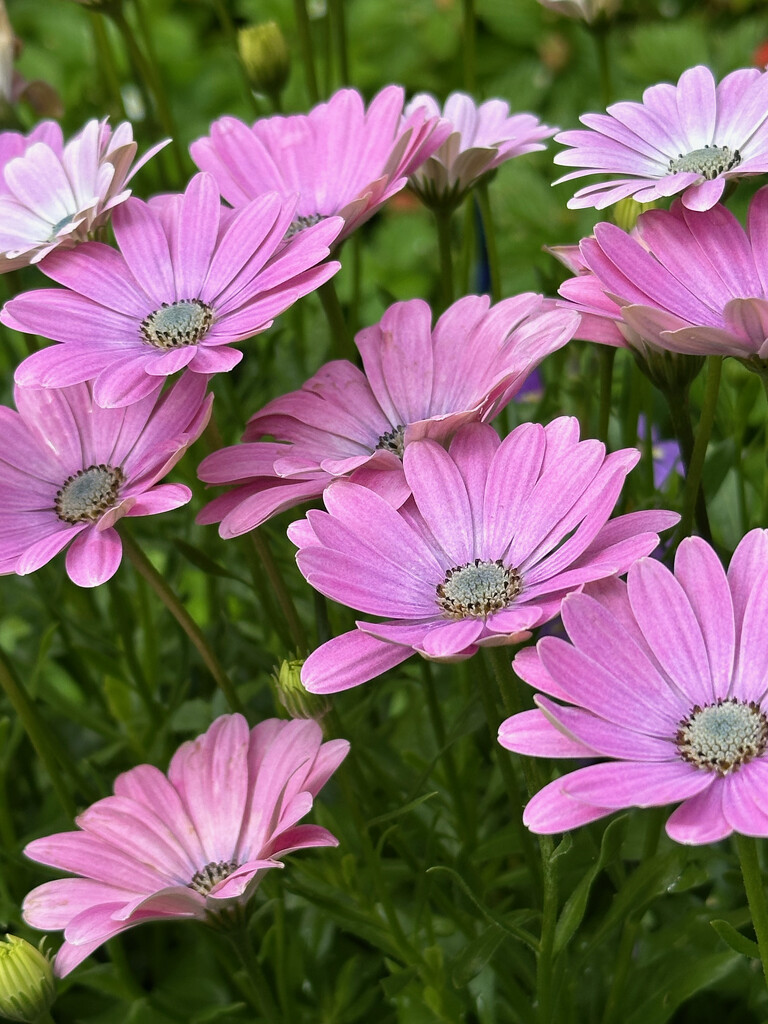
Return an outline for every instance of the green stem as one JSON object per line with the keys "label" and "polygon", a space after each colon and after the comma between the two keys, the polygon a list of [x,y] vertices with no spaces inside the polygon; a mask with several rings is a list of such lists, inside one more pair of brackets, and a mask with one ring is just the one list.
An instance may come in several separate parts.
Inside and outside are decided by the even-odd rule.
{"label": "green stem", "polygon": [[766,897],[762,872],[759,864],[757,844],[755,838],[735,832],[734,838],[740,864],[745,890],[762,963],[764,979],[768,986],[768,904]]}
{"label": "green stem", "polygon": [[490,287],[492,302],[498,302],[501,298],[501,288],[500,265],[499,260],[487,181],[481,181],[478,185],[476,191],[483,229],[490,279]]}
{"label": "green stem", "polygon": [[463,0],[463,25],[461,38],[463,46],[464,84],[466,89],[470,94],[474,93],[476,85],[476,20],[474,0]]}
{"label": "green stem", "polygon": [[608,39],[608,26],[605,22],[592,26],[592,34],[596,46],[601,92],[604,106],[607,107],[612,102],[612,88]]}
{"label": "green stem", "polygon": [[346,27],[344,9],[344,0],[329,0],[328,10],[331,21],[334,41],[338,62],[340,86],[345,86],[349,84],[350,78]]}
{"label": "green stem", "polygon": [[108,37],[103,16],[94,12],[89,12],[91,27],[98,66],[108,91],[111,95],[115,116],[125,120],[126,114],[115,63]]}
{"label": "green stem", "polygon": [[539,836],[543,879],[543,896],[540,946],[537,958],[536,990],[540,1024],[550,1024],[555,1020],[556,994],[553,983],[554,953],[554,943],[558,909],[558,894],[557,861],[552,858],[554,846],[551,835]]}
{"label": "green stem", "polygon": [[683,513],[677,536],[682,538],[690,535],[695,514],[701,532],[705,540],[711,541],[705,505],[703,511],[703,518],[699,513],[699,504],[704,504],[704,496],[701,490],[701,480],[707,448],[714,420],[719,390],[723,357],[709,356],[704,398],[694,445],[686,471],[683,505]]}
{"label": "green stem", "polygon": [[306,86],[311,105],[317,104],[319,100],[319,94],[315,69],[312,39],[310,25],[305,0],[294,0],[294,10],[300,49],[304,66]]}
{"label": "green stem", "polygon": [[200,629],[183,606],[179,599],[131,536],[124,532],[121,535],[123,549],[136,571],[143,577],[178,623],[197,650],[226,699],[231,709],[242,713],[244,709],[230,680]]}
{"label": "green stem", "polygon": [[[762,523],[768,522],[768,418],[764,428],[764,456],[763,479]],[[768,370],[762,368],[758,373],[766,395],[766,399],[768,402]]]}
{"label": "green stem", "polygon": [[289,589],[265,537],[258,528],[251,531],[249,535],[255,550],[267,575],[289,629],[294,644],[300,657],[305,657],[309,651],[306,633],[299,617]]}
{"label": "green stem", "polygon": [[330,329],[332,348],[335,357],[356,362],[357,358],[357,351],[349,333],[343,311],[332,278],[319,287],[318,294]]}
{"label": "green stem", "polygon": [[244,971],[253,994],[253,1002],[260,1011],[266,1024],[281,1024],[284,1020],[265,974],[253,947],[247,926],[244,922],[238,925],[226,928],[224,932]]}
{"label": "green stem", "polygon": [[[597,437],[607,444],[611,410],[613,371],[616,349],[610,346],[600,346],[599,358],[600,392],[598,430]],[[650,438],[650,422],[647,426],[648,435]]]}
{"label": "green stem", "polygon": [[692,483],[689,489],[688,480],[694,452],[694,437],[690,418],[689,389],[678,391],[664,391],[665,397],[668,403],[672,424],[680,449],[685,471],[685,482],[683,517],[678,528],[678,534],[681,538],[690,534],[694,515],[701,536],[708,541],[712,539],[703,492],[699,486],[700,480],[695,481],[695,492]]}
{"label": "green stem", "polygon": [[453,303],[453,264],[451,231],[452,209],[435,208],[434,212],[438,237],[441,283],[441,296],[442,310],[446,309]]}
{"label": "green stem", "polygon": [[[227,8],[225,0],[213,0],[213,4],[223,31],[233,51],[237,56],[238,64],[248,101],[257,117],[261,115],[261,109],[252,89],[247,71],[240,56],[237,37],[237,31]],[[279,92],[276,97],[270,96],[276,112],[279,112]]]}

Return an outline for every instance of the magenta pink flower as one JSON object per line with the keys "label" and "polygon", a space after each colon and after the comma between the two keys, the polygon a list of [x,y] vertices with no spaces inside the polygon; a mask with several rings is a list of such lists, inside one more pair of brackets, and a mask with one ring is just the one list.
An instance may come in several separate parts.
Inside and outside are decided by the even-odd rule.
{"label": "magenta pink flower", "polygon": [[159,381],[154,392],[127,408],[104,410],[94,403],[90,383],[63,389],[14,389],[18,412],[0,405],[4,443],[0,458],[0,573],[28,574],[40,568],[71,542],[66,559],[67,574],[80,586],[93,587],[110,579],[120,565],[122,548],[115,524],[121,517],[151,515],[176,508],[190,501],[191,491],[181,484],[158,484],[203,430],[210,415],[212,396],[205,397],[207,377],[186,374],[161,397]]}
{"label": "magenta pink flower", "polygon": [[277,116],[256,121],[251,127],[232,117],[223,117],[211,125],[211,135],[197,140],[189,149],[198,167],[213,174],[224,198],[235,208],[270,190],[285,196],[299,195],[294,231],[330,216],[341,216],[345,222],[337,244],[370,218],[383,203],[405,186],[409,176],[436,150],[452,130],[422,108],[403,118],[404,90],[391,84],[375,96],[366,111],[361,95],[354,89],[343,89],[305,115]]}
{"label": "magenta pink flower", "polygon": [[41,265],[41,271],[67,289],[35,289],[7,302],[0,317],[5,325],[63,342],[34,353],[17,368],[16,382],[24,386],[61,387],[93,379],[95,401],[106,407],[128,405],[153,391],[160,379],[183,368],[206,375],[232,369],[243,356],[230,345],[268,328],[279,313],[327,280],[339,269],[339,262],[321,263],[342,222],[334,217],[286,243],[283,239],[293,216],[293,206],[274,193],[262,196],[236,212],[223,210],[214,180],[207,174],[194,175],[185,193],[148,204],[133,198],[116,211],[112,222],[120,252],[99,242],[86,243],[70,253],[52,254]]}
{"label": "magenta pink flower", "polygon": [[619,329],[632,345],[643,341],[669,351],[702,355],[734,355],[749,364],[768,358],[768,188],[760,189],[752,199],[746,231],[729,211],[719,204],[706,212],[693,212],[677,201],[670,211],[652,210],[639,216],[636,238],[607,223],[596,225],[595,236],[581,242],[581,258],[591,272],[566,282],[560,290],[580,312],[590,308],[594,316],[599,316],[598,303],[602,303],[606,323],[611,321],[611,305]]}
{"label": "magenta pink flower", "polygon": [[[549,309],[542,297],[529,293],[502,301],[490,309],[488,297],[467,296],[456,302],[440,317],[433,331],[429,306],[419,299],[393,304],[378,324],[359,332],[355,340],[362,357],[364,373],[345,360],[326,364],[299,390],[273,400],[250,420],[243,443],[215,452],[200,463],[199,477],[209,483],[238,485],[235,490],[213,500],[198,516],[199,523],[221,522],[220,535],[230,538],[254,528],[277,512],[318,496],[333,478],[354,473],[354,480],[376,489],[397,506],[410,494],[402,472],[402,452],[409,443],[427,436],[445,442],[465,422],[491,419],[513,398],[540,360],[569,341],[579,320],[574,313]],[[267,434],[284,443],[258,440]]]}
{"label": "magenta pink flower", "polygon": [[324,496],[327,512],[315,510],[289,528],[289,537],[298,546],[297,565],[310,584],[326,596],[388,621],[357,621],[355,630],[329,641],[308,657],[301,676],[311,692],[332,692],[358,685],[407,659],[414,652],[435,660],[467,659],[481,646],[513,643],[528,637],[530,629],[556,616],[564,595],[589,581],[622,572],[658,544],[657,530],[673,525],[679,517],[666,511],[635,512],[607,522],[627,474],[640,456],[631,448],[606,455],[602,442],[578,439],[578,421],[562,416],[545,427],[534,423],[522,424],[501,441],[491,426],[472,422],[457,433],[447,451],[431,439],[413,442],[405,451],[402,465],[412,496],[398,511],[373,491],[346,480],[332,482]]}
{"label": "magenta pink flower", "polygon": [[337,841],[324,827],[296,823],[310,811],[314,798],[345,757],[350,745],[343,739],[323,743],[321,728],[313,721],[267,719],[250,730],[244,717],[238,714],[221,716],[197,739],[183,744],[172,758],[167,777],[153,765],[139,765],[116,778],[114,795],[98,801],[76,819],[80,831],[61,833],[32,841],[23,852],[33,860],[79,876],[45,883],[28,894],[22,907],[26,922],[45,931],[64,929],[64,941],[55,962],[56,973],[63,977],[105,941],[143,921],[174,918],[202,920],[250,899],[267,869],[283,867],[280,858],[299,848],[337,845]]}
{"label": "magenta pink flower", "polygon": [[742,69],[730,73],[717,86],[709,68],[699,65],[684,72],[675,86],[664,82],[644,91],[643,102],[621,102],[608,107],[606,114],[588,114],[579,118],[588,130],[562,131],[554,140],[572,148],[554,156],[557,164],[581,168],[562,177],[555,184],[594,173],[619,175],[611,180],[581,188],[567,204],[572,208],[594,207],[602,209],[630,195],[640,202],[649,202],[683,192],[682,203],[691,210],[707,210],[720,200],[727,181],[768,171],[768,75],[756,69]]}
{"label": "magenta pink flower", "polygon": [[131,195],[126,185],[141,166],[164,146],[166,141],[154,147],[130,169],[137,150],[130,123],[123,122],[112,131],[106,122],[92,120],[65,145],[60,126],[52,121],[41,122],[27,137],[15,132],[0,133],[0,272],[38,261],[58,247],[68,248],[87,239],[92,232],[105,223],[112,210]]}
{"label": "magenta pink flower", "polygon": [[455,92],[448,96],[442,112],[434,97],[426,93],[415,95],[403,111],[406,118],[420,108],[432,116],[442,116],[451,126],[452,132],[442,144],[411,176],[409,184],[430,206],[456,206],[476,182],[504,162],[514,157],[545,148],[541,141],[555,134],[558,129],[543,125],[533,114],[521,113],[510,116],[509,104],[499,99],[492,99],[478,105],[468,94]]}
{"label": "magenta pink flower", "polygon": [[534,832],[561,832],[624,808],[682,802],[667,821],[667,833],[677,842],[698,844],[716,841],[735,831],[751,836],[768,836],[768,755],[768,647],[765,642],[765,623],[768,610],[768,530],[753,530],[740,542],[726,574],[713,550],[700,538],[685,539],[677,551],[674,574],[654,559],[642,559],[629,569],[627,581],[609,580],[565,599],[561,612],[571,643],[550,636],[517,655],[513,664],[520,677],[542,692],[535,697],[539,709],[515,715],[502,724],[498,739],[508,749],[536,756],[614,759],[581,768],[546,785],[527,805],[523,819]]}

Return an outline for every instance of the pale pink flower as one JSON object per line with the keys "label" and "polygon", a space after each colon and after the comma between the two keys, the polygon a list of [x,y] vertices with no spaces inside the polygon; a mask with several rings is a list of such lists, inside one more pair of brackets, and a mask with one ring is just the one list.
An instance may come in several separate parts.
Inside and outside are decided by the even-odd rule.
{"label": "pale pink flower", "polygon": [[380,206],[406,185],[408,177],[435,151],[450,133],[450,126],[421,108],[403,118],[404,90],[392,84],[377,94],[366,109],[361,95],[354,89],[343,89],[305,115],[277,116],[256,121],[252,127],[230,116],[212,123],[210,136],[196,140],[189,149],[196,166],[213,174],[224,198],[236,209],[266,191],[275,191],[285,196],[299,195],[292,231],[331,216],[341,216],[345,222],[337,244],[373,215]]}
{"label": "pale pink flower", "polygon": [[97,586],[113,576],[121,561],[122,545],[114,524],[123,516],[136,517],[164,512],[188,503],[192,493],[182,484],[158,484],[205,428],[210,415],[212,396],[206,397],[207,377],[186,374],[161,397],[159,381],[153,393],[127,408],[104,410],[94,402],[90,383],[62,389],[14,389],[18,412],[0,405],[0,419],[4,441],[0,457],[0,573],[29,574],[48,562],[69,544],[65,566],[71,579],[80,586]]}
{"label": "pale pink flower", "polygon": [[311,810],[314,798],[344,758],[350,745],[343,739],[323,743],[321,728],[313,721],[267,719],[250,730],[242,714],[220,716],[198,739],[184,743],[172,757],[167,776],[148,763],[127,771],[115,780],[114,795],[98,801],[75,819],[80,831],[61,833],[31,841],[23,851],[30,859],[79,876],[45,883],[28,894],[22,909],[27,924],[48,931],[64,929],[64,942],[56,957],[55,972],[63,977],[105,941],[143,921],[171,919],[206,919],[250,899],[267,869],[282,867],[281,858],[296,849],[337,845],[337,841],[324,827],[296,823]]}
{"label": "pale pink flower", "polygon": [[754,530],[741,540],[726,574],[712,548],[699,538],[683,539],[676,556],[674,574],[654,559],[642,559],[630,568],[626,583],[611,579],[565,599],[561,614],[571,642],[547,636],[515,657],[517,674],[537,689],[537,709],[513,716],[501,725],[498,740],[510,750],[540,756],[613,760],[584,767],[558,778],[536,794],[525,809],[524,821],[535,832],[561,832],[627,807],[647,807],[683,801],[667,821],[667,833],[677,842],[698,844],[717,841],[734,831],[753,836],[768,836],[768,647],[765,642],[765,623],[768,610],[768,530]]}
{"label": "pale pink flower", "polygon": [[541,123],[534,115],[527,113],[510,114],[508,102],[493,98],[478,105],[469,95],[455,91],[448,96],[442,111],[434,97],[426,93],[418,94],[405,106],[404,117],[408,117],[418,109],[424,109],[431,116],[444,118],[452,127],[451,134],[442,144],[410,177],[409,187],[420,195],[427,205],[452,207],[458,204],[474,184],[504,162],[514,157],[545,148],[541,140],[551,137],[557,130]]}
{"label": "pale pink flower", "polygon": [[85,240],[108,219],[113,209],[132,194],[126,186],[138,169],[167,143],[159,143],[131,168],[137,149],[130,124],[124,121],[113,130],[105,123],[92,120],[68,143],[64,143],[60,126],[53,121],[42,122],[26,137],[12,131],[0,134],[0,273],[38,261],[57,248],[69,248]]}
{"label": "pale pink flower", "polygon": [[322,264],[342,222],[333,217],[287,242],[283,240],[295,206],[275,194],[263,195],[236,212],[223,210],[215,183],[209,174],[195,174],[183,195],[167,196],[147,204],[133,197],[116,211],[112,222],[120,252],[102,243],[90,242],[69,253],[51,254],[39,268],[66,289],[40,289],[17,296],[4,306],[0,319],[8,326],[64,343],[40,350],[25,360],[16,371],[16,382],[27,387],[61,387],[93,379],[95,401],[106,407],[127,405],[151,392],[162,378],[184,368],[206,375],[233,369],[243,354],[229,345],[267,329],[277,315],[332,276],[341,266],[335,261]]}
{"label": "pale pink flower", "polygon": [[[364,372],[345,360],[327,363],[299,390],[277,398],[250,419],[243,443],[213,453],[200,464],[199,477],[208,483],[238,485],[234,490],[215,499],[198,515],[198,523],[221,522],[220,535],[230,537],[246,532],[280,511],[319,496],[332,478],[353,474],[355,481],[374,488],[398,506],[410,493],[402,473],[402,454],[407,445],[426,436],[445,443],[464,422],[491,419],[516,395],[530,373],[545,356],[566,344],[579,321],[575,313],[550,309],[547,300],[529,292],[491,305],[488,297],[468,296],[457,301],[440,317],[432,331],[430,306],[418,299],[393,304],[377,324],[358,333],[355,340],[361,354]],[[259,440],[269,434],[275,441]]]}
{"label": "pale pink flower", "polygon": [[720,200],[728,180],[768,172],[768,75],[754,68],[733,71],[717,85],[709,68],[699,65],[684,72],[675,86],[665,82],[645,90],[642,103],[624,101],[608,107],[605,114],[585,114],[580,119],[589,129],[562,131],[554,140],[571,148],[554,156],[555,163],[580,168],[563,176],[554,184],[593,174],[613,174],[612,180],[581,188],[567,204],[572,208],[595,207],[600,210],[631,195],[642,204],[683,192],[682,203],[691,210],[707,210]]}
{"label": "pale pink flower", "polygon": [[529,637],[531,628],[556,616],[564,595],[590,581],[621,572],[658,544],[657,531],[674,524],[680,517],[667,511],[640,511],[608,521],[628,471],[637,463],[639,452],[630,448],[608,454],[597,440],[579,441],[576,418],[560,417],[545,427],[534,423],[521,424],[502,441],[491,426],[475,422],[460,428],[447,451],[431,439],[412,442],[405,450],[402,464],[412,496],[397,510],[373,491],[346,480],[334,481],[323,494],[328,512],[313,510],[289,528],[289,538],[298,546],[297,562],[308,583],[327,596],[371,615],[386,617],[384,622],[357,621],[355,630],[331,640],[308,656],[301,677],[310,692],[333,692],[361,684],[417,653],[429,659],[453,661],[468,658],[482,646],[514,643]]}

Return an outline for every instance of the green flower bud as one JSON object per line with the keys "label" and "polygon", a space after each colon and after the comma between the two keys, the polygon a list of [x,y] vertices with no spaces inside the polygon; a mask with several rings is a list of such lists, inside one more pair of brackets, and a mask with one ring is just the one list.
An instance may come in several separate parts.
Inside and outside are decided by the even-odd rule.
{"label": "green flower bud", "polygon": [[50,1009],[55,997],[55,988],[52,968],[49,958],[41,951],[22,938],[9,934],[0,943],[0,1016],[13,1021],[34,1023]]}
{"label": "green flower bud", "polygon": [[275,693],[280,703],[293,719],[313,719],[318,722],[330,709],[330,702],[327,697],[309,693],[302,684],[300,674],[304,662],[300,659],[283,661],[272,678]]}
{"label": "green flower bud", "polygon": [[614,205],[613,212],[613,219],[615,224],[625,231],[629,232],[634,228],[641,213],[654,208],[658,205],[654,202],[642,204],[631,197],[627,197]]}
{"label": "green flower bud", "polygon": [[287,81],[290,68],[290,58],[288,48],[280,28],[275,21],[268,21],[240,29],[237,36],[239,53],[250,82],[254,90],[265,93],[273,99],[281,93]]}

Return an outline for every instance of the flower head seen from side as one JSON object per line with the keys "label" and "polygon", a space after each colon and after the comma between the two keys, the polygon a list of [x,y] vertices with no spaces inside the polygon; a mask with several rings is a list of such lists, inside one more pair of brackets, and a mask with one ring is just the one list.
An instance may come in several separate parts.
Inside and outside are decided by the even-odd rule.
{"label": "flower head seen from side", "polygon": [[386,200],[406,186],[408,177],[446,140],[451,128],[421,107],[403,118],[404,90],[391,84],[375,96],[366,110],[362,96],[354,89],[343,89],[305,115],[277,116],[256,121],[252,127],[230,116],[212,123],[210,136],[196,140],[189,149],[196,166],[213,174],[224,198],[236,209],[266,191],[299,196],[292,231],[335,215],[345,220],[337,244],[373,215]]}
{"label": "flower head seen from side", "polygon": [[65,144],[59,124],[51,121],[42,122],[26,137],[14,132],[0,133],[0,272],[38,262],[55,249],[67,249],[85,240],[108,219],[114,209],[131,195],[127,184],[144,163],[159,151],[167,142],[156,145],[131,167],[137,148],[130,123],[122,122],[113,131],[107,123],[92,120],[72,139]]}
{"label": "flower head seen from side", "polygon": [[80,586],[93,587],[106,581],[117,572],[123,548],[114,524],[124,516],[134,517],[169,511],[189,502],[192,492],[182,484],[158,484],[203,430],[210,416],[212,396],[206,397],[207,377],[187,374],[161,396],[159,382],[154,392],[126,409],[102,409],[94,402],[90,383],[62,389],[15,389],[17,412],[3,405],[0,410],[5,445],[0,456],[0,573],[27,575],[48,562],[68,544],[66,570],[71,579]]}
{"label": "flower head seen from side", "polygon": [[162,378],[185,368],[202,375],[231,370],[241,359],[243,353],[229,346],[268,328],[277,315],[332,276],[341,266],[335,261],[322,263],[342,223],[333,217],[285,243],[284,238],[293,215],[293,206],[274,193],[260,197],[236,212],[224,210],[211,175],[195,174],[184,193],[148,203],[132,198],[115,212],[113,224],[119,251],[99,242],[86,243],[70,253],[52,254],[40,265],[44,273],[66,289],[40,289],[20,295],[6,304],[0,317],[6,325],[64,343],[42,349],[26,359],[16,371],[16,382],[29,387],[61,387],[93,379],[95,401],[106,407],[126,405],[149,394]]}
{"label": "flower head seen from side", "polygon": [[220,716],[198,739],[184,743],[173,756],[167,774],[146,763],[117,777],[113,795],[95,803],[75,820],[79,830],[37,839],[27,845],[24,852],[31,859],[78,876],[44,883],[27,895],[22,909],[26,922],[36,928],[64,931],[64,942],[55,959],[55,973],[64,977],[102,943],[143,921],[170,919],[206,919],[250,899],[267,869],[282,867],[281,858],[296,849],[337,845],[337,841],[324,827],[297,823],[311,810],[314,798],[346,756],[350,745],[343,739],[323,743],[321,728],[313,721],[268,719],[250,729],[242,714]]}
{"label": "flower head seen from side", "polygon": [[536,710],[521,713],[502,723],[498,739],[508,749],[536,756],[611,759],[583,767],[548,784],[530,800],[523,819],[536,833],[562,832],[626,807],[680,804],[667,821],[667,833],[677,842],[697,844],[717,841],[734,831],[753,836],[768,836],[768,807],[764,798],[768,781],[768,653],[764,637],[768,585],[768,530],[753,530],[742,539],[726,573],[711,547],[698,537],[683,540],[678,550],[673,573],[655,559],[642,559],[629,569],[626,583],[611,579],[564,600],[562,617],[571,642],[551,637],[518,654],[513,665],[520,676],[539,691]]}
{"label": "flower head seen from side", "polygon": [[433,96],[425,93],[416,95],[404,108],[405,119],[418,109],[425,109],[431,116],[442,117],[452,126],[452,132],[442,144],[410,177],[409,185],[427,205],[452,207],[459,204],[470,188],[486,175],[506,161],[520,155],[545,148],[542,140],[551,137],[557,130],[541,123],[534,115],[526,113],[510,115],[509,105],[498,98],[478,104],[467,93],[453,92],[447,99],[442,110]]}
{"label": "flower head seen from side", "polygon": [[691,210],[707,210],[721,199],[727,181],[768,171],[768,75],[752,67],[731,72],[717,86],[709,68],[700,65],[683,72],[676,86],[665,82],[645,90],[642,103],[622,101],[607,108],[606,114],[586,114],[580,119],[588,128],[561,132],[554,140],[570,148],[555,155],[555,163],[580,168],[561,177],[555,184],[592,174],[614,175],[611,180],[581,188],[568,203],[569,208],[595,207],[600,210],[630,195],[640,202],[649,202],[682,192],[682,203]]}
{"label": "flower head seen from side", "polygon": [[657,531],[673,525],[680,517],[665,511],[634,512],[608,521],[628,471],[636,464],[640,453],[631,448],[608,454],[600,441],[578,439],[578,422],[563,416],[546,425],[523,423],[501,441],[491,426],[475,422],[460,429],[447,450],[431,439],[416,441],[406,448],[402,465],[412,495],[398,511],[371,490],[346,480],[332,482],[324,494],[327,512],[315,510],[289,528],[301,572],[313,587],[332,599],[385,619],[381,622],[357,621],[356,629],[328,642],[309,655],[301,677],[310,692],[332,692],[359,685],[417,653],[430,659],[452,661],[470,657],[482,646],[508,644],[527,638],[531,629],[557,615],[564,595],[590,581],[621,572],[658,544]]}
{"label": "flower head seen from side", "polygon": [[[378,323],[357,333],[356,342],[363,361],[363,372],[346,360],[327,363],[299,390],[277,398],[250,419],[243,443],[213,453],[200,464],[199,476],[209,484],[235,484],[235,489],[213,500],[198,516],[199,523],[221,522],[220,535],[230,537],[246,532],[277,512],[319,496],[334,477],[348,476],[375,489],[399,506],[410,492],[402,472],[402,453],[411,442],[428,436],[444,443],[466,422],[491,419],[513,398],[542,359],[569,341],[579,320],[575,313],[549,309],[542,297],[528,292],[491,306],[488,297],[468,296],[456,301],[432,327],[430,306],[418,299],[393,304]],[[268,434],[276,441],[260,440]]]}

